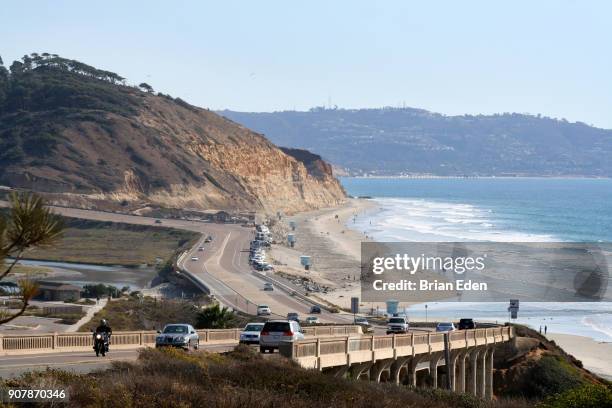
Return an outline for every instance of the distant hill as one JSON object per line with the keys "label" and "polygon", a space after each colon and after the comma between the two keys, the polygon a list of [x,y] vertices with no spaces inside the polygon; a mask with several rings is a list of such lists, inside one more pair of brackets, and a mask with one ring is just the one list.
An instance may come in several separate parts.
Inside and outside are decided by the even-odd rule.
{"label": "distant hill", "polygon": [[355,175],[367,173],[379,175],[428,174],[444,176],[502,176],[506,175],[551,176],[612,176],[612,131],[595,128],[582,123],[575,123],[543,117],[520,114],[446,116],[419,109],[406,108],[362,109],[332,109],[314,108],[307,112],[288,111],[268,113],[218,112],[222,115],[266,135],[270,140],[281,146],[306,149],[319,154],[325,159]]}
{"label": "distant hill", "polygon": [[136,210],[148,206],[174,208],[285,211],[289,212],[329,206],[344,200],[344,191],[332,174],[330,166],[310,154],[303,163],[300,155],[283,152],[261,135],[216,114],[163,94],[155,94],[150,85],[126,86],[123,78],[112,72],[100,70],[77,61],[46,54],[33,54],[11,64],[10,71],[0,64],[0,185],[29,189],[46,193],[55,203],[94,208]]}

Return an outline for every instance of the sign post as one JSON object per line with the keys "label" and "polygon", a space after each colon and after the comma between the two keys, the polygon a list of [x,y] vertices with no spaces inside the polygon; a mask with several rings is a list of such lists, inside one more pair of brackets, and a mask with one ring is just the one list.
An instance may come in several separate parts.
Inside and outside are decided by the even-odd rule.
{"label": "sign post", "polygon": [[357,297],[351,297],[351,312],[353,313],[354,317],[354,323],[355,321],[355,316],[359,311],[359,298]]}
{"label": "sign post", "polygon": [[510,319],[517,319],[517,317],[519,309],[519,300],[517,299],[510,299],[510,303],[508,309],[509,314],[510,312]]}

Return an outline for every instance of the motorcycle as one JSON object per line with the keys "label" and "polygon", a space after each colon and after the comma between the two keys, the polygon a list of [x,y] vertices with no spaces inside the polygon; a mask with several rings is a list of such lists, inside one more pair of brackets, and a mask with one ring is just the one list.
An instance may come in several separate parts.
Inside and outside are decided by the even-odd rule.
{"label": "motorcycle", "polygon": [[94,338],[94,343],[93,347],[95,351],[97,358],[101,353],[103,358],[108,350],[109,341],[109,337],[108,333],[104,332],[95,332],[93,336]]}

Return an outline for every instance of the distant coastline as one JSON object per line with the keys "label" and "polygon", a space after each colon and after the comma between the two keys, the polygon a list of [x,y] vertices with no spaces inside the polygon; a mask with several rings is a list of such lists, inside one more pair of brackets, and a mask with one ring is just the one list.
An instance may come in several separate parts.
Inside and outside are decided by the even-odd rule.
{"label": "distant coastline", "polygon": [[358,175],[352,176],[353,175],[337,176],[340,178],[371,179],[595,179],[610,180],[612,177],[602,176],[569,175],[559,175],[553,176],[537,175],[529,176],[525,175],[515,176],[443,176],[422,174],[424,175],[370,175],[366,176],[362,175]]}

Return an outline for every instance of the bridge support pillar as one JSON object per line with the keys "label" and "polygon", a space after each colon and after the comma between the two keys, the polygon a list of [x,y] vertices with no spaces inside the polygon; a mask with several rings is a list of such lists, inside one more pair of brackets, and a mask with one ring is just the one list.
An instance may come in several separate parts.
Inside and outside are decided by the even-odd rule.
{"label": "bridge support pillar", "polygon": [[485,398],[486,374],[486,366],[487,356],[489,353],[489,349],[485,348],[482,348],[479,353],[476,368],[477,366],[476,384],[477,386],[476,391],[476,395],[481,398]]}
{"label": "bridge support pillar", "polygon": [[432,388],[438,388],[438,372],[437,368],[439,363],[442,358],[443,354],[440,352],[435,352],[437,353],[432,353],[430,356],[429,366],[429,370],[432,381]]}
{"label": "bridge support pillar", "polygon": [[369,377],[369,371],[372,366],[373,362],[367,362],[363,363],[358,363],[353,365],[349,368],[349,372],[351,376],[354,380],[359,380],[362,375],[366,373],[367,373]]}
{"label": "bridge support pillar", "polygon": [[466,392],[477,396],[477,375],[478,371],[477,369],[478,357],[480,350],[479,348],[472,348],[468,353],[469,367],[467,371],[466,380]]}
{"label": "bridge support pillar", "polygon": [[494,348],[490,348],[487,354],[486,364],[485,371],[486,369],[485,388],[485,393],[484,397],[488,400],[493,400],[493,380],[494,358]]}
{"label": "bridge support pillar", "polygon": [[417,383],[417,377],[416,373],[418,364],[422,361],[428,356],[426,355],[419,355],[421,356],[416,356],[412,358],[408,364],[408,371],[409,381],[408,385],[413,386],[411,387],[416,387]]}
{"label": "bridge support pillar", "polygon": [[409,365],[409,361],[413,357],[401,357],[391,363],[390,372],[390,381],[396,384],[400,385],[400,376],[402,368],[408,369],[407,365]]}
{"label": "bridge support pillar", "polygon": [[343,366],[332,367],[328,369],[327,368],[325,372],[330,374],[332,376],[338,378],[344,378],[349,369],[349,365],[345,365]]}
{"label": "bridge support pillar", "polygon": [[466,392],[466,379],[467,374],[466,369],[466,358],[468,354],[464,349],[458,354],[457,359],[456,373],[455,380],[454,391],[462,393]]}
{"label": "bridge support pillar", "polygon": [[[450,364],[447,363],[447,371],[450,376],[450,383],[452,391],[459,391],[459,383],[463,386],[465,377],[465,372],[461,373],[461,362],[465,363],[465,352],[462,350],[456,351],[451,351]],[[463,364],[463,371],[465,371],[465,364]]]}
{"label": "bridge support pillar", "polygon": [[388,370],[394,361],[393,359],[389,359],[385,360],[380,360],[373,364],[370,370],[369,376],[371,381],[380,382],[381,377],[382,373]]}

